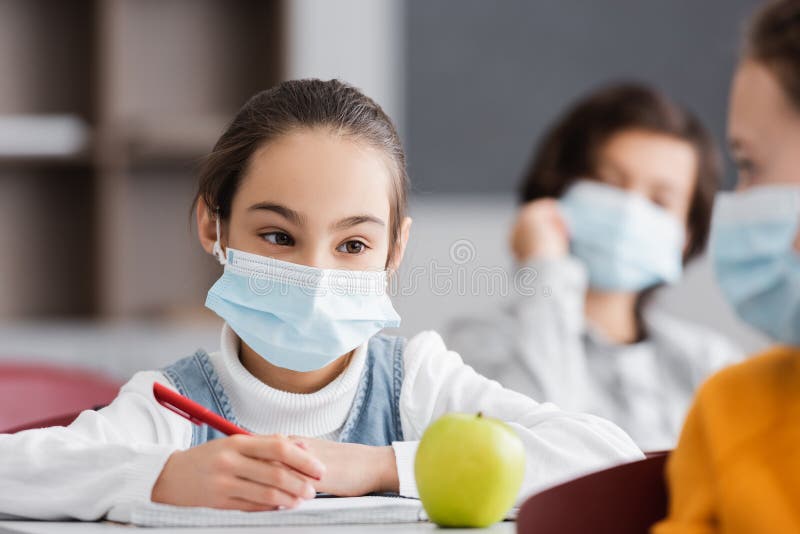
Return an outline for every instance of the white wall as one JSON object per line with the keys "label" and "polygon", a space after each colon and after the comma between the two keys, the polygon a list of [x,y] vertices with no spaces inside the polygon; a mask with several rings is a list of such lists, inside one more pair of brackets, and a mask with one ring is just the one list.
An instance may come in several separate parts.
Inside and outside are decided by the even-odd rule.
{"label": "white wall", "polygon": [[291,79],[313,77],[323,79],[338,78],[359,87],[369,96],[377,101],[402,130],[404,111],[404,10],[401,0],[293,0],[287,3],[286,76]]}

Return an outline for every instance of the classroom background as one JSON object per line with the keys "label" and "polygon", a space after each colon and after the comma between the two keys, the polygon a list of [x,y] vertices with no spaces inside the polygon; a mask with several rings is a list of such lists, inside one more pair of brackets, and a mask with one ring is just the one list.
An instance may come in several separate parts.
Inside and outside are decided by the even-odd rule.
{"label": "classroom background", "polygon": [[[597,86],[621,79],[648,81],[699,114],[723,145],[727,91],[745,21],[758,0],[673,0],[666,2],[631,0],[495,0],[336,0],[0,0],[0,359],[69,363],[97,369],[124,380],[137,370],[162,366],[199,348],[218,349],[219,319],[202,306],[207,290],[220,273],[220,265],[202,251],[189,221],[198,163],[246,97],[285,78],[342,78],[373,96],[396,121],[408,150],[414,224],[405,263],[394,284],[396,308],[403,318],[402,333],[411,335],[423,328],[442,329],[453,317],[490,312],[514,294],[508,234],[516,210],[516,184],[542,130],[576,97]],[[659,305],[724,332],[751,351],[765,345],[762,338],[737,320],[718,292],[706,261],[693,263],[681,284],[658,294]],[[729,159],[726,184],[734,182]]]}

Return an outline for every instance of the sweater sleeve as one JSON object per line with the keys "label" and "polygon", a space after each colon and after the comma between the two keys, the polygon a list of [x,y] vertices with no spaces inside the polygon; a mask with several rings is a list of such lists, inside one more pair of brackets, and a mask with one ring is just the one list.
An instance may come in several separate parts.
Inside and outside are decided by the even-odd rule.
{"label": "sweater sleeve", "polygon": [[482,413],[508,422],[520,437],[526,450],[526,472],[519,498],[523,498],[531,493],[586,473],[620,463],[643,458],[640,450],[624,432],[610,422],[595,416],[561,411],[552,404],[541,404],[521,394],[504,388],[497,382],[485,378],[463,363],[459,355],[446,349],[441,337],[434,332],[424,332],[410,340],[405,350],[405,373],[400,400],[401,420],[406,443],[394,443],[401,495],[418,496],[414,481],[413,460],[417,443],[426,427],[437,418],[449,412]]}
{"label": "sweater sleeve", "polygon": [[689,412],[677,447],[670,456],[667,466],[667,476],[670,496],[668,517],[653,528],[653,534],[713,534],[718,532],[717,527],[718,522],[715,516],[713,465],[706,436],[706,430],[703,423],[701,405],[698,396],[698,401]]}
{"label": "sweater sleeve", "polygon": [[[536,260],[521,268],[515,277],[514,292],[510,305],[503,310],[480,318],[467,318],[453,322],[445,333],[448,344],[481,374],[499,380],[507,387],[523,392],[540,401],[547,400],[563,406],[579,405],[575,396],[586,390],[589,378],[586,366],[584,305],[588,281],[585,267],[574,258],[566,257],[558,259]],[[533,278],[533,283],[523,281],[527,278]]]}
{"label": "sweater sleeve", "polygon": [[135,502],[149,501],[152,488],[168,457],[176,449],[189,447],[191,436],[191,423],[161,408],[152,398],[152,385],[154,381],[173,387],[162,373],[150,371],[138,373],[122,387],[116,399],[108,406],[98,411],[86,410],[68,427],[55,427],[25,431],[15,434],[0,434],[0,514],[50,520],[63,519],[96,520],[105,517],[113,507]]}

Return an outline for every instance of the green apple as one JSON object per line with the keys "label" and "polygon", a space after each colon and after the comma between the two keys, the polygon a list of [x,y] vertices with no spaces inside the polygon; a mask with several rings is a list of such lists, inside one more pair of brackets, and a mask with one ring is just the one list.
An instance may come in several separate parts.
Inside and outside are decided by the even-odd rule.
{"label": "green apple", "polygon": [[525,468],[525,451],[520,439],[509,426],[499,420],[478,415],[451,413],[443,416],[430,425],[423,434],[415,457],[415,478],[422,503],[429,518],[440,526],[449,527],[486,527],[502,519],[515,502],[523,479]]}

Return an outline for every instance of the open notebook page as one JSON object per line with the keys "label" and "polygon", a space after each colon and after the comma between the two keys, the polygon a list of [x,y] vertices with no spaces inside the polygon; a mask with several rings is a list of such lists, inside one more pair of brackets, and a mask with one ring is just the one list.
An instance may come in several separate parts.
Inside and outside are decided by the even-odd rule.
{"label": "open notebook page", "polygon": [[138,526],[154,527],[247,526],[270,526],[348,524],[399,523],[425,521],[426,516],[419,500],[392,496],[367,496],[363,497],[321,498],[305,501],[295,509],[260,512],[247,512],[195,507],[179,507],[154,503],[144,503],[135,505],[129,510],[130,517],[128,522]]}

